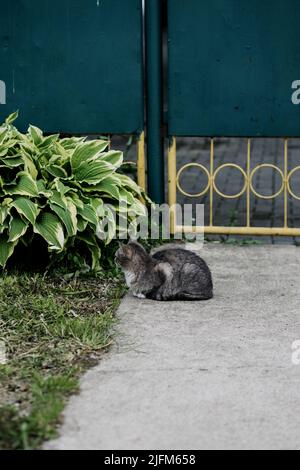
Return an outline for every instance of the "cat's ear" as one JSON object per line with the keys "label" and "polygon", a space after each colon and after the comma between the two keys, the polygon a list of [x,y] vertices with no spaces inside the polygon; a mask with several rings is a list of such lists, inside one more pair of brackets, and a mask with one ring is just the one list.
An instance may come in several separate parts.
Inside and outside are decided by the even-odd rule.
{"label": "cat's ear", "polygon": [[144,248],[138,241],[132,239],[128,242],[128,246],[132,246],[135,249],[139,249],[137,250],[142,251],[146,253],[146,250]]}
{"label": "cat's ear", "polygon": [[132,248],[129,243],[128,245],[127,243],[127,245],[123,244],[122,246],[122,250],[124,254],[128,259],[132,259],[133,252]]}

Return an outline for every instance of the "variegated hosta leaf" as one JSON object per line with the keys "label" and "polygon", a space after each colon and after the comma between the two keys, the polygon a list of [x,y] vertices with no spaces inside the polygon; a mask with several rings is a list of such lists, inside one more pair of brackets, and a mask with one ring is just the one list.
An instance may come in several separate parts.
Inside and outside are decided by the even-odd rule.
{"label": "variegated hosta leaf", "polygon": [[84,219],[79,215],[77,217],[77,228],[79,233],[85,231],[88,225],[88,221]]}
{"label": "variegated hosta leaf", "polygon": [[33,197],[37,197],[39,194],[38,188],[36,183],[30,175],[24,172],[20,172],[18,176],[17,184],[12,186],[7,185],[4,189],[6,194],[8,195],[27,196]]}
{"label": "variegated hosta leaf", "polygon": [[100,263],[101,251],[99,246],[97,243],[94,245],[87,245],[87,247],[91,255],[92,259],[92,269],[97,271],[100,267]]}
{"label": "variegated hosta leaf", "polygon": [[32,139],[33,143],[37,146],[43,142],[43,135],[42,131],[38,128],[34,126],[30,125],[28,131],[28,133]]}
{"label": "variegated hosta leaf", "polygon": [[81,164],[86,163],[98,158],[101,153],[108,147],[108,141],[99,141],[93,140],[95,141],[90,141],[84,142],[78,145],[73,153],[71,157],[71,165],[74,172],[78,169]]}
{"label": "variegated hosta leaf", "polygon": [[8,224],[7,220],[6,222],[5,222],[2,224],[0,224],[0,234],[6,233],[9,225]]}
{"label": "variegated hosta leaf", "polygon": [[68,137],[70,138],[65,138],[60,140],[60,145],[66,150],[72,150],[74,151],[77,147],[80,144],[86,141],[86,137]]}
{"label": "variegated hosta leaf", "polygon": [[9,130],[8,131],[7,127],[3,126],[4,127],[0,127],[0,145],[4,142],[8,134]]}
{"label": "variegated hosta leaf", "polygon": [[76,206],[72,200],[58,193],[54,193],[52,197],[50,198],[49,203],[51,210],[55,212],[65,226],[69,237],[76,235],[77,231],[77,211]]}
{"label": "variegated hosta leaf", "polygon": [[102,193],[110,198],[117,200],[120,200],[120,194],[118,185],[118,181],[115,177],[115,175],[113,175],[106,178],[101,182],[98,184],[94,186],[90,186],[87,190],[89,192],[96,192],[101,194]]}
{"label": "variegated hosta leaf", "polygon": [[9,212],[9,208],[8,206],[4,206],[0,205],[0,223],[1,225],[5,223],[4,222]]}
{"label": "variegated hosta leaf", "polygon": [[78,236],[78,239],[85,243],[87,248],[89,251],[91,255],[92,259],[92,269],[97,270],[100,266],[99,262],[101,255],[101,251],[94,234],[89,232],[84,232]]}
{"label": "variegated hosta leaf", "polygon": [[10,222],[9,229],[9,242],[15,242],[25,234],[29,225],[29,223],[25,221],[19,216],[13,216]]}
{"label": "variegated hosta leaf", "polygon": [[26,170],[34,180],[36,180],[38,176],[38,172],[36,167],[34,163],[31,160],[31,159],[26,156],[24,156],[25,164],[25,168]]}
{"label": "variegated hosta leaf", "polygon": [[29,199],[28,198],[20,197],[15,200],[15,201],[11,203],[12,208],[13,207],[33,225],[35,224],[36,217],[38,216],[39,210],[38,206]]}
{"label": "variegated hosta leaf", "polygon": [[17,111],[13,113],[6,118],[5,123],[8,124],[12,124],[18,117],[19,112]]}
{"label": "variegated hosta leaf", "polygon": [[34,225],[34,232],[40,235],[45,239],[49,246],[50,250],[62,251],[64,247],[65,240],[63,228],[57,216],[53,214],[48,212],[44,212],[38,216]]}
{"label": "variegated hosta leaf", "polygon": [[104,161],[99,160],[97,161],[85,162],[80,165],[74,172],[75,180],[79,183],[86,183],[92,185],[96,185],[116,171],[115,167],[109,163]]}
{"label": "variegated hosta leaf", "polygon": [[8,260],[12,255],[13,254],[16,243],[14,242],[9,242],[7,235],[2,234],[1,236],[0,234],[0,266],[5,267]]}
{"label": "variegated hosta leaf", "polygon": [[4,168],[7,167],[11,168],[24,167],[24,159],[19,155],[17,154],[13,156],[8,156],[0,158],[0,167]]}
{"label": "variegated hosta leaf", "polygon": [[76,204],[76,201],[75,203],[77,206],[77,211],[80,216],[85,220],[95,226],[97,226],[98,222],[98,216],[96,211],[92,204],[84,204],[83,208],[82,208]]}
{"label": "variegated hosta leaf", "polygon": [[116,174],[118,175],[115,175],[119,182],[119,185],[122,187],[126,187],[128,190],[128,188],[136,193],[136,194],[141,195],[141,188],[129,177],[125,175],[121,174]]}
{"label": "variegated hosta leaf", "polygon": [[46,169],[51,175],[55,177],[64,179],[68,178],[68,175],[66,171],[63,167],[56,165],[48,165],[46,168]]}
{"label": "variegated hosta leaf", "polygon": [[36,182],[39,194],[40,195],[45,197],[48,198],[52,196],[53,192],[50,190],[49,189],[47,190],[46,186],[43,180],[39,180]]}
{"label": "variegated hosta leaf", "polygon": [[105,209],[103,200],[100,198],[92,198],[94,199],[90,199],[90,203],[96,212],[96,214],[98,218],[102,218],[105,214]]}
{"label": "variegated hosta leaf", "polygon": [[123,161],[123,153],[120,151],[114,151],[112,150],[103,154],[102,153],[101,160],[104,161],[105,161],[113,165],[116,169],[120,167],[122,165]]}
{"label": "variegated hosta leaf", "polygon": [[120,191],[120,201],[129,205],[133,205],[136,201],[136,199],[132,193],[127,190],[123,188]]}
{"label": "variegated hosta leaf", "polygon": [[43,139],[41,143],[39,144],[38,145],[40,151],[45,150],[49,147],[55,142],[57,142],[59,138],[59,134],[54,134],[56,135],[51,135],[44,138]]}

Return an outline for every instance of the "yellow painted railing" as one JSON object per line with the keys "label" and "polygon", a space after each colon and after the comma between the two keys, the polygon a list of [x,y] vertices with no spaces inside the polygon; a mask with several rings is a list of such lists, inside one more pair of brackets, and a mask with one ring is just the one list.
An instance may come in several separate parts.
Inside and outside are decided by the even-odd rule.
{"label": "yellow painted railing", "polygon": [[[211,139],[210,152],[210,162],[209,169],[199,163],[190,163],[183,166],[177,172],[177,165],[176,158],[177,154],[176,147],[176,138],[171,138],[168,153],[168,184],[169,204],[171,208],[171,219],[170,221],[172,233],[185,232],[203,233],[203,227],[194,227],[178,225],[176,222],[175,204],[177,203],[177,193],[178,191],[187,197],[193,198],[203,196],[209,192],[209,225],[204,227],[204,232],[208,234],[263,235],[300,236],[300,228],[293,228],[288,226],[288,201],[290,197],[300,200],[300,196],[296,195],[291,188],[290,182],[293,175],[300,170],[300,166],[296,166],[290,172],[288,168],[288,139],[284,139],[283,170],[274,164],[260,164],[251,169],[251,138],[248,139],[247,144],[246,170],[239,165],[232,163],[226,163],[216,167],[214,148],[214,138]],[[251,225],[251,194],[260,199],[271,200],[283,195],[284,201],[283,222],[281,227],[256,227]],[[234,227],[218,226],[214,225],[214,195],[217,194],[225,199],[232,199],[239,198],[246,195],[246,222],[245,226],[239,227]],[[270,168],[277,172],[281,178],[281,184],[279,189],[276,193],[267,196],[259,193],[255,188],[253,183],[253,179],[256,173],[263,168]],[[233,168],[239,171],[243,177],[244,182],[241,191],[235,194],[231,195],[224,194],[218,187],[216,183],[216,177],[225,168]],[[207,176],[207,183],[203,190],[195,194],[189,193],[182,188],[181,183],[181,178],[185,170],[191,168],[198,168]]]}

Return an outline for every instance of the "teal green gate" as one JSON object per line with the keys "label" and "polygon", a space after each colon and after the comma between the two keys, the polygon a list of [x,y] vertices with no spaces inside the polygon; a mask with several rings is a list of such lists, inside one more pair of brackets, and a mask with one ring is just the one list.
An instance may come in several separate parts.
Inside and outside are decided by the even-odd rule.
{"label": "teal green gate", "polygon": [[[299,31],[300,1],[294,0],[168,0],[168,131],[170,142],[168,161],[169,195],[170,206],[176,204],[178,192],[192,199],[204,196],[209,197],[209,224],[205,228],[206,233],[269,235],[300,235],[300,229],[289,226],[288,216],[289,200],[293,198],[299,200],[300,196],[293,191],[291,183],[300,166],[292,168],[289,161],[289,137],[300,136],[299,80],[300,76],[300,40]],[[179,168],[176,161],[176,140],[177,136],[203,136],[211,138],[209,165],[205,165],[200,161],[189,163]],[[251,204],[254,196],[259,199],[282,199],[284,210],[282,226],[274,227],[254,227],[251,222]],[[224,199],[245,198],[245,225],[240,227],[214,226],[214,199],[217,195]],[[254,166],[252,156],[252,137],[284,137],[284,150],[281,162],[277,165],[265,163]],[[244,165],[237,165],[234,161],[221,165],[215,157],[215,137],[246,137],[247,141]],[[255,188],[254,177],[261,168],[272,169],[281,181],[278,191],[270,195],[261,194]],[[240,172],[243,184],[236,194],[225,194],[219,189],[217,178],[227,168]],[[201,171],[206,179],[205,185],[194,193],[182,187],[182,175],[187,170]],[[184,227],[177,223],[175,214],[173,214],[173,231],[203,231],[203,227]]]}
{"label": "teal green gate", "polygon": [[168,0],[169,75],[169,111],[168,122],[170,135],[225,136],[278,136],[298,136],[300,132],[300,110],[292,102],[292,83],[300,77],[300,46],[299,33],[300,1],[294,0]]}
{"label": "teal green gate", "polygon": [[109,133],[114,134],[140,133],[144,128],[143,53],[142,0],[15,0],[2,0],[0,16],[0,91],[2,98],[0,102],[0,121],[16,109],[20,109],[19,127],[25,130],[31,122],[42,128],[47,132],[57,132],[75,134]]}

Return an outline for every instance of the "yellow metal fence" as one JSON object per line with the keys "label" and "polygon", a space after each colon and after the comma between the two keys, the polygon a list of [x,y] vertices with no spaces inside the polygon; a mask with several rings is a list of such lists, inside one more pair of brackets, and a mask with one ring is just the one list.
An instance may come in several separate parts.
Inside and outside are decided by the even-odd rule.
{"label": "yellow metal fence", "polygon": [[[168,156],[168,200],[171,211],[171,232],[174,234],[178,232],[194,233],[203,233],[203,227],[196,227],[178,225],[176,219],[176,213],[175,206],[177,202],[177,196],[178,192],[189,198],[201,197],[209,193],[209,225],[204,227],[204,233],[209,234],[261,235],[276,236],[300,236],[300,228],[294,228],[289,226],[288,212],[288,202],[290,197],[300,200],[300,197],[292,190],[290,182],[293,175],[300,170],[300,166],[296,166],[291,171],[288,164],[289,154],[289,139],[284,139],[284,152],[282,158],[282,169],[274,164],[260,164],[252,167],[251,157],[252,141],[250,137],[247,141],[246,170],[239,165],[234,163],[226,163],[218,166],[215,157],[215,142],[212,137],[210,147],[210,163],[208,168],[199,163],[190,163],[183,166],[177,171],[177,160],[176,139],[174,136],[170,141]],[[282,226],[276,227],[256,227],[251,224],[251,194],[260,199],[267,199],[271,200],[283,195],[284,199],[284,205]],[[245,226],[235,227],[222,226],[214,225],[214,199],[215,193],[225,199],[232,199],[246,197],[246,222]],[[280,189],[273,194],[267,196],[261,194],[254,188],[253,179],[257,172],[264,168],[271,168],[280,175],[281,180]],[[244,180],[242,190],[236,194],[231,195],[225,194],[219,189],[216,182],[216,178],[221,171],[226,168],[232,168],[238,170],[241,174]],[[182,174],[189,168],[198,168],[207,176],[207,183],[203,190],[196,194],[192,194],[185,191],[182,187],[180,182]]]}

